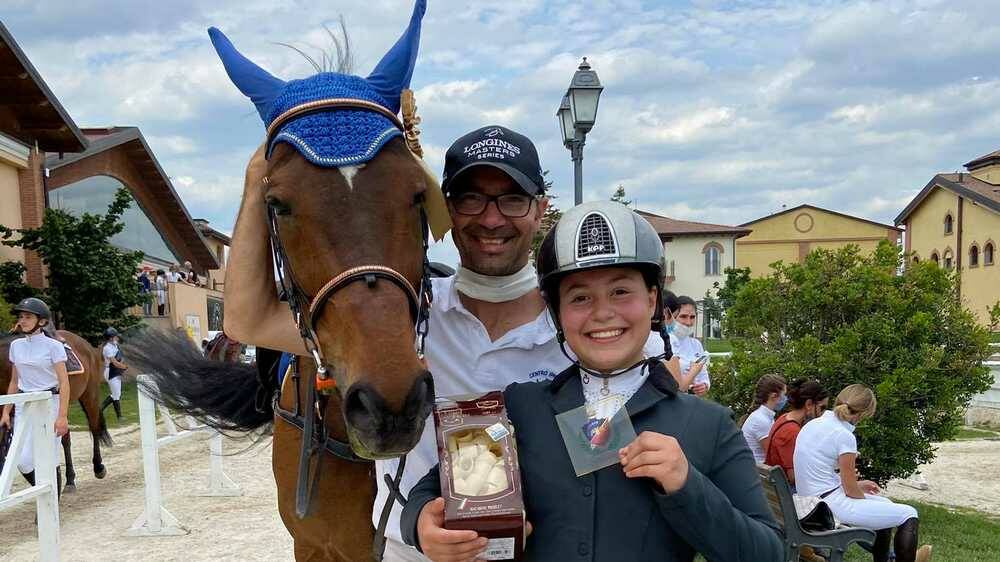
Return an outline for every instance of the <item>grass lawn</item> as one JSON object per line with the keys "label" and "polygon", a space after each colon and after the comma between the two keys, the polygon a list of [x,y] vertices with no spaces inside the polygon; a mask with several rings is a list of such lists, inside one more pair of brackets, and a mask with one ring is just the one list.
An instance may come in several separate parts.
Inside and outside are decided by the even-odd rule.
{"label": "grass lawn", "polygon": [[[933,544],[933,562],[1000,562],[1000,518],[969,510],[960,510],[913,502],[908,502],[918,509],[920,520],[920,544]],[[854,544],[848,551],[845,560],[849,562],[868,562],[872,561],[872,555]]]}
{"label": "grass lawn", "polygon": [[1000,433],[986,429],[982,429],[970,427],[959,428],[953,440],[967,440],[989,438],[1000,438]]}
{"label": "grass lawn", "polygon": [[732,352],[732,345],[729,340],[723,339],[704,339],[704,345],[707,352],[711,353]]}
{"label": "grass lawn", "polygon": [[[105,410],[105,418],[109,429],[138,423],[138,411],[136,385],[135,381],[128,381],[123,384],[121,401],[122,419],[118,422],[112,405]],[[72,430],[87,430],[87,419],[77,401],[71,402],[67,419]],[[99,405],[108,394],[107,384],[102,383],[99,399]]]}

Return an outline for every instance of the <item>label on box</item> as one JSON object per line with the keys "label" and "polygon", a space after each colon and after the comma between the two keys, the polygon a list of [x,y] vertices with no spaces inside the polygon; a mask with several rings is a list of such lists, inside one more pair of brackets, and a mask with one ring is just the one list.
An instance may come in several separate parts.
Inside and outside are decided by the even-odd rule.
{"label": "label on box", "polygon": [[499,538],[489,539],[483,555],[484,560],[510,560],[514,558],[515,544],[515,540],[512,536],[507,538]]}
{"label": "label on box", "polygon": [[498,422],[486,428],[485,427],[485,432],[489,435],[494,442],[499,441],[510,434],[507,428],[504,424]]}

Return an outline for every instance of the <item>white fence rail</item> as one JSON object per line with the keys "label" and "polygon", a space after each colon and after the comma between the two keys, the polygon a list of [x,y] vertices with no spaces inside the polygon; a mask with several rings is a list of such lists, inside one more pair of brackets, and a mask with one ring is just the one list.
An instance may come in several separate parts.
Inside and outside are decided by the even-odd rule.
{"label": "white fence rail", "polygon": [[[242,496],[242,490],[224,473],[222,465],[222,435],[213,429],[203,425],[196,426],[192,418],[187,417],[189,429],[178,430],[168,410],[157,403],[143,391],[143,384],[153,384],[148,375],[138,375],[138,400],[145,488],[145,503],[143,512],[126,532],[127,536],[159,536],[182,535],[189,532],[163,505],[162,501],[159,462],[159,449],[195,435],[202,430],[212,433],[209,443],[209,481],[206,489],[194,495],[207,496]],[[157,410],[165,424],[166,436],[157,437]]]}
{"label": "white fence rail", "polygon": [[[51,392],[43,391],[0,396],[0,407],[12,403],[17,410],[15,424],[19,429],[15,430],[12,442],[3,463],[3,469],[0,473],[0,512],[33,499],[36,505],[39,547],[39,559],[44,562],[54,562],[59,560],[59,519],[56,471],[57,458],[54,443],[54,430],[49,403]],[[35,485],[13,494],[10,493],[17,467],[17,460],[26,443],[30,431],[32,435],[33,456],[35,465]]]}

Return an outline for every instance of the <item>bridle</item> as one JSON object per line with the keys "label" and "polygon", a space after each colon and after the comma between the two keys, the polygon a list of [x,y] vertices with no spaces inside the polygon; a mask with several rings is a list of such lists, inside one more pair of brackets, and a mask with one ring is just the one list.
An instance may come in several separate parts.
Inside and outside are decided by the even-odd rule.
{"label": "bridle", "polygon": [[[423,260],[419,289],[415,289],[406,277],[390,267],[380,264],[363,264],[351,267],[335,275],[310,297],[297,280],[280,237],[277,211],[271,206],[267,207],[267,223],[272,255],[280,284],[306,349],[316,366],[316,376],[305,382],[305,409],[299,412],[299,376],[297,360],[293,358],[291,371],[296,395],[292,412],[280,407],[280,388],[272,396],[273,411],[285,421],[303,430],[299,459],[296,495],[296,516],[303,519],[308,513],[311,497],[320,473],[319,466],[323,450],[341,459],[356,462],[372,462],[356,455],[349,444],[329,436],[322,417],[329,399],[335,390],[335,385],[316,333],[316,325],[327,304],[339,291],[352,284],[363,281],[369,289],[374,289],[380,280],[388,282],[400,289],[407,299],[416,334],[416,353],[423,360],[432,296],[428,255],[429,227],[426,211],[420,207]],[[389,110],[365,100],[335,98],[305,103],[285,111],[268,128],[268,145],[284,123],[310,113],[335,109],[360,109],[374,111],[389,118],[405,135],[408,130]],[[395,478],[384,476],[392,491],[377,529],[374,550],[379,559],[384,545],[384,529],[393,501],[403,501],[398,486],[406,460],[402,456]],[[408,147],[412,147],[407,137]]]}

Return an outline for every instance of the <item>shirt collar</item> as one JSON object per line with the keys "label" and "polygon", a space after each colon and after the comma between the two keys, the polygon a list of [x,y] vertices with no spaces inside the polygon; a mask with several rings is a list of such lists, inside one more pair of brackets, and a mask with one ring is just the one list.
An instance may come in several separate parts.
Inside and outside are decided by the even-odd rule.
{"label": "shirt collar", "polygon": [[828,410],[824,412],[823,417],[827,417],[831,420],[843,426],[852,433],[855,431],[856,426],[846,421],[840,419],[836,414],[835,410]]}

